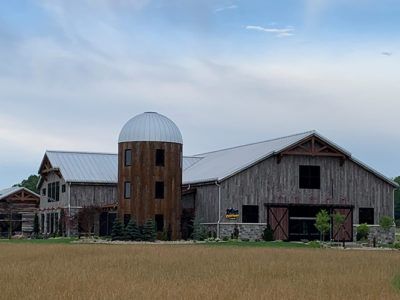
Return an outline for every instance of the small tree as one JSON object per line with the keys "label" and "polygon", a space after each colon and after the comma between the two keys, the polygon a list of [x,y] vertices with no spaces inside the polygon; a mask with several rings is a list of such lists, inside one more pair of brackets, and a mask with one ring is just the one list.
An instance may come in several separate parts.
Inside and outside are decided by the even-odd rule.
{"label": "small tree", "polygon": [[320,239],[323,243],[324,240],[324,237],[327,232],[329,232],[330,226],[330,217],[327,211],[326,210],[322,210],[316,214],[316,222],[314,225],[320,233]]}
{"label": "small tree", "polygon": [[94,227],[95,222],[101,210],[99,207],[93,206],[86,206],[79,210],[79,211],[77,215],[78,224],[80,232],[90,235],[93,233]]}
{"label": "small tree", "polygon": [[368,238],[369,230],[370,230],[367,224],[365,222],[364,224],[360,224],[357,228],[357,239],[358,241],[365,240]]}
{"label": "small tree", "polygon": [[131,218],[128,223],[125,229],[125,237],[127,240],[138,241],[142,240],[142,236],[139,228],[137,224],[134,219]]}
{"label": "small tree", "polygon": [[36,238],[39,234],[40,233],[39,218],[37,214],[38,213],[35,213],[33,225],[33,233]]}
{"label": "small tree", "polygon": [[143,240],[146,241],[151,241],[151,242],[155,241],[156,237],[156,232],[155,223],[153,219],[148,219],[143,226]]}
{"label": "small tree", "polygon": [[115,219],[112,229],[111,236],[112,240],[123,240],[124,238],[124,226],[122,222],[119,219]]}

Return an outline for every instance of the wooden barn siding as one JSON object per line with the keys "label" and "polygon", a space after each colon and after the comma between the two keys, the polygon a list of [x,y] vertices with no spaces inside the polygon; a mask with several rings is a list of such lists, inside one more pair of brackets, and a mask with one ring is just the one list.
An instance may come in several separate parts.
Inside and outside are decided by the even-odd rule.
{"label": "wooden barn siding", "polygon": [[[4,214],[7,215],[11,213],[14,214],[22,214],[22,232],[27,233],[31,233],[33,230],[34,217],[37,212],[39,205],[39,203],[33,200],[23,199],[25,200],[15,199],[15,195],[11,195],[8,197],[0,201],[0,214]],[[17,195],[21,195],[18,192]]]}
{"label": "wooden barn siding", "polygon": [[197,188],[196,198],[195,203],[195,215],[197,219],[201,222],[217,222],[218,218],[218,187],[215,185],[208,185],[202,186]]}
{"label": "wooden barn siding", "polygon": [[94,185],[84,184],[86,185],[71,184],[70,194],[71,200],[71,207],[97,206],[101,206],[109,204],[113,204],[117,202],[117,185]]}
{"label": "wooden barn siding", "polygon": [[[354,205],[354,222],[358,224],[358,207],[374,207],[375,217],[375,223],[378,223],[380,216],[393,214],[393,187],[373,174],[347,159],[342,167],[338,158],[329,157],[285,156],[278,165],[276,157],[269,158],[246,170],[237,174],[221,183],[221,210],[223,215],[227,207],[238,208],[241,213],[242,205],[259,205],[260,222],[266,222],[266,214],[264,203],[334,204],[347,204]],[[216,222],[218,206],[218,190],[215,185],[197,187],[196,204],[198,214],[208,222]],[[317,165],[321,167],[321,189],[317,190],[299,189],[299,165]]]}

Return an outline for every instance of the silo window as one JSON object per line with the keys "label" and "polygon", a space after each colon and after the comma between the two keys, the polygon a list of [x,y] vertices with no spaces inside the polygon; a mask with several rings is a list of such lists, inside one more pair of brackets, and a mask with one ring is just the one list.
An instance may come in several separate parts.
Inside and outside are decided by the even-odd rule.
{"label": "silo window", "polygon": [[164,166],[165,160],[165,153],[164,149],[157,149],[156,152],[156,166]]}
{"label": "silo window", "polygon": [[164,197],[164,182],[157,181],[155,184],[155,198],[158,199],[163,199]]}
{"label": "silo window", "polygon": [[156,214],[155,217],[156,228],[157,232],[162,232],[164,229],[164,218],[162,214]]}
{"label": "silo window", "polygon": [[132,150],[130,149],[126,149],[125,152],[124,158],[125,166],[131,166],[132,164]]}
{"label": "silo window", "polygon": [[128,181],[124,183],[124,198],[127,199],[131,197],[131,182],[128,182]]}

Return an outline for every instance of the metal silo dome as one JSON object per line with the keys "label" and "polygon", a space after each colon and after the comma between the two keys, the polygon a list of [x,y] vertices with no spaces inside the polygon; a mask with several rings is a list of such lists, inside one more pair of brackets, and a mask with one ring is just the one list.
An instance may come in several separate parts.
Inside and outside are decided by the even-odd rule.
{"label": "metal silo dome", "polygon": [[165,116],[154,112],[145,112],[130,119],[123,127],[120,133],[118,142],[120,143],[124,142],[145,141],[155,141],[176,143],[183,144],[182,136],[180,131],[174,122]]}

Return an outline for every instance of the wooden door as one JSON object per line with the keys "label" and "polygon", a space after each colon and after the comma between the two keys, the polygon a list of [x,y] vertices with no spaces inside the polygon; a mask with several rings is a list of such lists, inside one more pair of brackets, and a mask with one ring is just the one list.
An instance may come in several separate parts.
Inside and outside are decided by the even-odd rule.
{"label": "wooden door", "polygon": [[268,207],[267,210],[267,221],[274,233],[274,239],[277,240],[288,240],[289,238],[289,216],[288,207]]}
{"label": "wooden door", "polygon": [[349,242],[353,241],[353,208],[333,208],[332,213],[334,214],[338,213],[342,214],[345,218],[344,223],[339,227],[335,225],[337,224],[333,224],[333,240],[338,241],[344,241]]}

